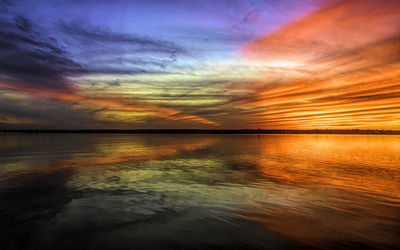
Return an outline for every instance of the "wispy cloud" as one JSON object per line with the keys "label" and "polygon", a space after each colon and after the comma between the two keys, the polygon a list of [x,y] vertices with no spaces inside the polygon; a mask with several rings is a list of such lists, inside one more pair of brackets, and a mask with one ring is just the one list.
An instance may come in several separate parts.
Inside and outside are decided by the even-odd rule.
{"label": "wispy cloud", "polygon": [[31,22],[22,16],[16,16],[12,19],[0,17],[0,44],[2,48],[0,52],[0,68],[1,80],[7,82],[14,84],[51,88],[66,89],[70,88],[68,76],[85,73],[84,68],[69,58],[68,54],[60,47],[56,41],[48,37],[45,37],[33,30]]}
{"label": "wispy cloud", "polygon": [[[400,124],[399,54],[400,4],[395,0],[278,1],[155,1],[145,2],[118,1],[112,11],[108,1],[82,1],[83,6],[93,6],[93,13],[79,9],[71,2],[56,5],[37,0],[41,8],[38,15],[29,15],[20,4],[3,4],[0,9],[0,89],[22,94],[47,103],[65,108],[66,117],[76,118],[96,127],[176,127],[179,123],[183,127],[272,128],[398,128]],[[10,109],[13,99],[3,103],[3,123],[25,123],[40,121],[56,124],[53,111],[42,111],[50,117],[43,116],[36,112],[37,117],[16,104],[22,111]],[[56,16],[62,6],[62,19]],[[290,5],[297,11],[287,10]],[[109,16],[116,13],[122,16]]]}
{"label": "wispy cloud", "polygon": [[[400,43],[398,38],[400,27],[400,5],[398,1],[357,1],[336,1],[327,4],[313,13],[245,46],[242,50],[249,60],[261,64],[291,62],[297,62],[296,68],[306,69],[310,72],[299,78],[295,77],[289,81],[284,81],[277,85],[270,85],[266,80],[264,88],[232,101],[243,108],[249,110],[249,121],[260,126],[307,128],[319,127],[397,128],[399,127],[400,99],[398,80],[400,76],[398,50]],[[293,69],[287,68],[288,73]]]}
{"label": "wispy cloud", "polygon": [[[28,19],[20,15],[8,14],[0,17],[0,45],[5,49],[0,52],[0,88],[21,93],[37,98],[56,101],[70,107],[77,105],[90,105],[93,109],[104,108],[117,114],[125,112],[140,113],[146,117],[154,117],[167,120],[186,120],[201,124],[218,125],[216,123],[195,115],[187,114],[181,111],[161,106],[137,99],[132,98],[128,99],[105,93],[95,96],[87,95],[80,93],[75,79],[84,76],[104,74],[109,75],[165,74],[169,72],[141,67],[133,68],[115,64],[104,64],[90,65],[76,62],[85,61],[78,58],[72,59],[72,55],[55,39],[40,33]],[[162,65],[159,60],[152,62],[148,58],[146,62],[162,68],[169,62],[175,61],[177,55],[186,53],[184,49],[168,41],[105,31],[98,28],[86,29],[82,26],[61,24],[62,30],[75,37],[83,44],[96,44],[101,49],[103,44],[108,46],[110,55],[114,52],[112,47],[118,47],[122,45],[137,49],[137,54],[162,53],[168,57],[169,61],[164,60]],[[3,111],[3,123],[11,123],[11,116],[6,117]],[[119,80],[108,82],[109,85],[119,87]],[[37,119],[42,118],[44,122],[51,122],[51,119],[39,115]],[[19,118],[13,118],[14,122],[32,120]],[[96,59],[95,52],[92,57]]]}
{"label": "wispy cloud", "polygon": [[100,43],[118,45],[125,44],[142,50],[149,51],[164,53],[172,53],[170,54],[179,53],[187,53],[184,48],[172,42],[160,39],[156,39],[145,36],[141,36],[133,34],[128,34],[118,33],[108,30],[94,26],[86,25],[75,23],[66,23],[62,22],[59,24],[61,30],[75,37],[83,42],[91,44]]}

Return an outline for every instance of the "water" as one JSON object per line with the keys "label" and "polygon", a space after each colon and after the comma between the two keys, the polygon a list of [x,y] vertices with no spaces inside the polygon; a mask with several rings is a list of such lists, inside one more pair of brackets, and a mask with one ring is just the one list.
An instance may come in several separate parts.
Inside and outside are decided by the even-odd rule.
{"label": "water", "polygon": [[0,249],[282,249],[305,248],[400,248],[400,136],[358,135],[187,135],[55,134],[27,135],[7,134],[0,137]]}

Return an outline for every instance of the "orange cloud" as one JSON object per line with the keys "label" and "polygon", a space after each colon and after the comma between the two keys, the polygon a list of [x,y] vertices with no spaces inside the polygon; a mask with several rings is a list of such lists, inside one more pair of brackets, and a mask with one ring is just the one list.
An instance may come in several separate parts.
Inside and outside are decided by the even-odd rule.
{"label": "orange cloud", "polygon": [[255,60],[304,60],[308,60],[334,53],[338,53],[370,45],[380,40],[399,35],[398,34],[400,19],[400,3],[396,0],[386,0],[382,1],[372,0],[342,0],[329,3],[313,13],[287,25],[275,32],[259,39],[245,46],[243,50],[248,58]]}
{"label": "orange cloud", "polygon": [[269,75],[265,75],[260,89],[254,89],[253,93],[232,101],[236,106],[246,110],[250,126],[263,127],[310,128],[373,128],[396,129],[400,128],[400,58],[399,54],[400,42],[400,2],[393,0],[382,1],[368,0],[347,1],[341,0],[328,3],[318,10],[300,19],[290,23],[275,32],[244,46],[241,51],[249,61],[267,65],[290,64],[297,66],[286,68],[287,72],[302,71],[302,77],[272,85],[268,81]]}

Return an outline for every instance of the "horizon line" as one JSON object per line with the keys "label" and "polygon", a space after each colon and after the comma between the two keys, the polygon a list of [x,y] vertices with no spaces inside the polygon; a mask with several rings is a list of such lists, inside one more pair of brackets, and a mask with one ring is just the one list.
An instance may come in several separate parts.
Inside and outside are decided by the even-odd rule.
{"label": "horizon line", "polygon": [[144,134],[363,134],[400,135],[400,130],[367,129],[0,129],[0,133],[77,133],[81,134],[85,133],[90,134],[99,133]]}

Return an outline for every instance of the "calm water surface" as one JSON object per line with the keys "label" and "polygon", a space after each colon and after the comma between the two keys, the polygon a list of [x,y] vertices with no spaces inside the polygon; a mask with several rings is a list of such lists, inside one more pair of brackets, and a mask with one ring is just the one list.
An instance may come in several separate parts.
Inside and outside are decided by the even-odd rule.
{"label": "calm water surface", "polygon": [[306,248],[400,248],[400,136],[358,135],[133,135],[111,134],[84,135],[80,134],[52,134],[34,135],[2,134],[0,140],[0,249],[283,249]]}

